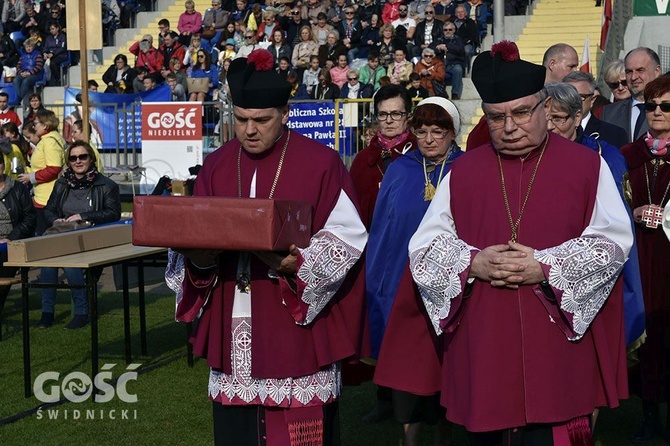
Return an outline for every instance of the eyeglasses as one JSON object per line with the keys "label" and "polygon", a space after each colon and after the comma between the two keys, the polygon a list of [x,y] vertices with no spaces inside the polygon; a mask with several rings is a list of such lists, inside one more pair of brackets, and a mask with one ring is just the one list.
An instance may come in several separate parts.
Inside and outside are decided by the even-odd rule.
{"label": "eyeglasses", "polygon": [[417,139],[423,139],[427,138],[429,134],[431,135],[434,140],[441,140],[445,138],[449,133],[449,131],[441,129],[428,130],[424,129],[414,129],[413,132]]}
{"label": "eyeglasses", "polygon": [[291,15],[295,16],[300,14],[300,12],[298,11],[291,11],[290,14]]}
{"label": "eyeglasses", "polygon": [[245,36],[245,39],[252,39],[255,37],[252,35],[248,35],[250,36]]}
{"label": "eyeglasses", "polygon": [[348,80],[358,80],[358,77],[356,76],[354,77],[348,77]]}
{"label": "eyeglasses", "polygon": [[424,14],[427,15],[431,15],[435,14],[434,11],[424,11]]}
{"label": "eyeglasses", "polygon": [[455,28],[444,28],[444,31],[455,31]]}
{"label": "eyeglasses", "polygon": [[594,96],[594,94],[592,93],[590,94],[580,94],[582,101],[584,101]]}
{"label": "eyeglasses", "polygon": [[345,13],[343,14],[348,15],[352,15],[355,13],[352,11],[345,11]]}
{"label": "eyeglasses", "polygon": [[619,87],[620,86],[625,88],[626,86],[627,88],[627,81],[625,80],[626,79],[615,82],[607,82],[608,87],[612,90],[618,89]]}
{"label": "eyeglasses", "polygon": [[533,114],[535,111],[545,101],[541,100],[536,105],[529,109],[525,109],[513,111],[510,115],[502,114],[485,114],[490,129],[498,129],[505,126],[507,118],[511,118],[516,125],[522,125],[530,122]]}
{"label": "eyeglasses", "polygon": [[196,57],[201,58],[205,58],[205,56],[203,55],[199,55]]}
{"label": "eyeglasses", "polygon": [[670,103],[665,102],[663,103],[646,102],[645,105],[645,110],[648,112],[655,112],[656,108],[660,106],[660,110],[664,113],[669,113],[670,111]]}
{"label": "eyeglasses", "polygon": [[422,56],[424,58],[432,58],[435,56],[433,55],[427,54]]}
{"label": "eyeglasses", "polygon": [[571,116],[550,116],[552,117],[548,117],[548,121],[551,121],[554,125],[558,126],[562,126],[566,124],[566,123],[570,117]]}
{"label": "eyeglasses", "polygon": [[85,154],[75,155],[71,155],[68,157],[68,161],[71,163],[73,163],[77,161],[77,160],[81,161],[85,161],[89,159],[89,154],[87,153],[83,153]]}
{"label": "eyeglasses", "polygon": [[377,115],[377,119],[380,121],[386,121],[390,117],[392,121],[398,121],[402,119],[403,117],[407,115],[407,112],[394,111],[392,112],[378,112]]}

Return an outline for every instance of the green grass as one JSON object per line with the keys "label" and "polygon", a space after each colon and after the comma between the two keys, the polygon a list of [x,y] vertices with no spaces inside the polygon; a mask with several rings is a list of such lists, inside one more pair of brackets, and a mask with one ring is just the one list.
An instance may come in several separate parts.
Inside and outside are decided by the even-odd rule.
{"label": "green grass", "polygon": [[[177,445],[212,444],[211,406],[207,396],[208,370],[203,361],[196,361],[195,367],[189,369],[185,356],[185,326],[173,322],[174,298],[167,294],[147,293],[146,298],[149,357],[140,357],[139,316],[136,305],[137,295],[131,293],[131,301],[135,306],[131,311],[133,362],[143,363],[143,367],[166,363],[139,375],[137,381],[128,383],[128,391],[138,397],[137,403],[124,403],[115,398],[112,402],[97,404],[91,402],[63,404],[54,408],[59,410],[59,419],[50,420],[47,410],[42,412],[42,420],[36,414],[0,427],[0,445]],[[88,328],[72,331],[62,329],[70,317],[69,292],[59,292],[55,325],[46,331],[31,327],[32,378],[45,371],[61,371],[61,379],[68,373],[78,370],[90,375],[90,332]],[[21,316],[18,286],[8,299],[3,312],[3,339],[0,344],[0,420],[36,407],[41,403],[35,398],[25,399],[23,395]],[[374,404],[375,387],[368,383],[361,386],[345,387],[340,410],[342,444],[346,446],[394,446],[399,444],[401,428],[390,420],[374,425],[363,424],[360,419]],[[99,298],[100,318],[100,365],[114,363],[114,377],[125,371],[122,304],[120,294],[102,291]],[[639,400],[625,401],[621,409],[602,411],[598,424],[597,436],[600,445],[626,445],[640,414]],[[105,419],[71,420],[74,410],[79,410],[83,418],[87,410],[104,411]],[[39,292],[33,292],[30,299],[32,324],[40,318]],[[130,420],[107,419],[110,409],[129,411]],[[467,444],[463,430],[457,427],[454,432],[457,446]],[[431,429],[424,429],[422,444],[431,445]],[[68,410],[70,419],[63,419],[63,410]]]}

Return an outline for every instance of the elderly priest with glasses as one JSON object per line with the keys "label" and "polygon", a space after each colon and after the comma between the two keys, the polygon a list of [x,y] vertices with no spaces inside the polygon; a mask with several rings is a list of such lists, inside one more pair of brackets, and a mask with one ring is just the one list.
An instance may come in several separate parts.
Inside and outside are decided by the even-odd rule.
{"label": "elderly priest with glasses", "polygon": [[[346,279],[350,269],[355,268],[367,241],[367,234],[358,212],[352,181],[337,152],[290,130],[286,125],[289,115],[288,99],[292,88],[273,68],[273,57],[268,51],[260,49],[231,63],[228,76],[233,106],[235,138],[207,157],[195,183],[194,195],[303,201],[312,207],[311,238],[307,246],[292,246],[274,261],[270,254],[243,251],[188,250],[186,259],[177,256],[168,273],[168,282],[178,294],[177,319],[191,322],[201,313],[193,341],[195,354],[207,359],[210,370],[208,395],[213,402],[214,436],[216,445],[338,445],[337,404],[341,389],[340,361],[355,356],[359,347],[364,306],[362,282]],[[208,234],[209,238],[233,237],[237,234]],[[241,226],[238,236],[250,237]]]}
{"label": "elderly priest with glasses", "polygon": [[409,245],[411,271],[436,332],[445,337],[441,398],[449,420],[466,426],[472,445],[520,444],[593,445],[590,417],[597,407],[618,407],[619,399],[628,397],[623,317],[622,284],[619,276],[633,241],[630,221],[607,164],[593,151],[547,131],[545,68],[520,59],[516,44],[503,41],[474,61],[472,80],[480,94],[492,142],[461,155],[443,181]]}

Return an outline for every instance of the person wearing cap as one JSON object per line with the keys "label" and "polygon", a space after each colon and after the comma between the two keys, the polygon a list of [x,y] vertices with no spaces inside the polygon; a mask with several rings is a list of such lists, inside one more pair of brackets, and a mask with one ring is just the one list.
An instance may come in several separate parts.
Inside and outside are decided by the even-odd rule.
{"label": "person wearing cap", "polygon": [[479,56],[473,63],[472,80],[482,100],[492,142],[459,156],[443,181],[409,245],[410,267],[436,334],[444,336],[441,403],[447,410],[447,419],[465,427],[474,444],[534,444],[594,444],[589,420],[597,407],[618,407],[619,399],[628,397],[623,316],[622,281],[618,279],[634,240],[629,217],[607,164],[594,151],[547,131],[545,67],[521,60],[515,44],[504,40]]}
{"label": "person wearing cap", "polygon": [[390,165],[382,182],[373,217],[366,257],[366,285],[373,357],[377,359],[374,378],[375,383],[392,389],[393,418],[404,426],[404,445],[418,444],[419,431],[422,423],[435,424],[442,419],[438,432],[444,436],[436,445],[450,444],[444,413],[440,408],[439,399],[441,372],[440,352],[443,340],[435,335],[409,271],[407,248],[410,238],[416,230],[435,193],[456,158],[463,153],[454,140],[460,131],[460,115],[454,104],[445,98],[433,97],[420,101],[412,114],[409,125],[418,142],[418,150],[413,150],[400,157]]}
{"label": "person wearing cap", "polygon": [[219,445],[322,445],[339,444],[335,422],[341,382],[339,361],[357,355],[360,343],[364,306],[362,282],[347,279],[347,272],[356,265],[367,241],[367,233],[358,213],[356,195],[350,178],[337,152],[288,128],[290,85],[272,69],[273,61],[270,52],[261,49],[231,63],[227,76],[233,105],[233,123],[236,137],[207,157],[195,183],[194,195],[304,201],[312,206],[311,239],[308,246],[293,246],[285,253],[224,252],[195,250],[185,252],[187,257],[171,254],[172,261],[183,262],[186,271],[170,267],[167,276],[175,291],[182,296],[177,308],[177,319],[190,322],[202,311],[194,338],[194,352],[207,360],[210,367],[209,396],[213,403],[215,443]]}

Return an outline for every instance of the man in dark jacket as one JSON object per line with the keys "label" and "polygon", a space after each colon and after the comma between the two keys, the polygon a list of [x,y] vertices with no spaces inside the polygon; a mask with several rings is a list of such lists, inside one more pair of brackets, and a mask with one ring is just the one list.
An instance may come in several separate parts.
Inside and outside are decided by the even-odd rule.
{"label": "man in dark jacket", "polygon": [[16,47],[14,43],[8,35],[4,34],[2,27],[0,24],[0,66],[5,67],[15,67],[18,61],[19,57]]}
{"label": "man in dark jacket", "polygon": [[462,38],[456,35],[456,28],[454,23],[446,22],[443,28],[444,33],[442,37],[433,42],[430,47],[435,50],[437,55],[442,58],[445,66],[445,72],[451,74],[452,95],[450,99],[455,100],[460,99],[463,87],[462,79],[465,71],[466,55],[465,44]]}
{"label": "man in dark jacket", "polygon": [[301,18],[301,12],[296,6],[290,10],[288,17],[280,16],[279,17],[280,28],[286,31],[286,37],[285,41],[293,48],[300,38],[299,31],[302,26],[311,26],[309,21]]}
{"label": "man in dark jacket", "polygon": [[444,22],[441,21],[435,18],[435,8],[431,5],[427,5],[424,10],[425,20],[418,23],[416,29],[414,36],[414,44],[412,57],[417,57],[421,56],[423,49],[428,48],[433,42],[442,36]]}
{"label": "man in dark jacket", "polygon": [[477,25],[475,21],[467,16],[466,8],[462,5],[456,7],[455,13],[456,17],[454,21],[456,28],[456,35],[460,37],[464,40],[467,66],[470,67],[470,62],[480,45],[479,34]]}
{"label": "man in dark jacket", "polygon": [[355,11],[352,5],[347,5],[344,10],[345,19],[339,22],[335,26],[335,28],[339,33],[341,41],[348,50],[358,47],[362,34],[362,26],[358,19],[355,18]]}
{"label": "man in dark jacket", "polygon": [[591,110],[594,101],[596,97],[595,92],[596,83],[594,78],[591,74],[586,72],[574,71],[563,78],[563,82],[571,84],[578,92],[582,100],[582,119],[580,124],[586,135],[605,141],[619,149],[628,143],[628,139],[626,131],[622,128],[612,124],[603,121],[592,115]]}

